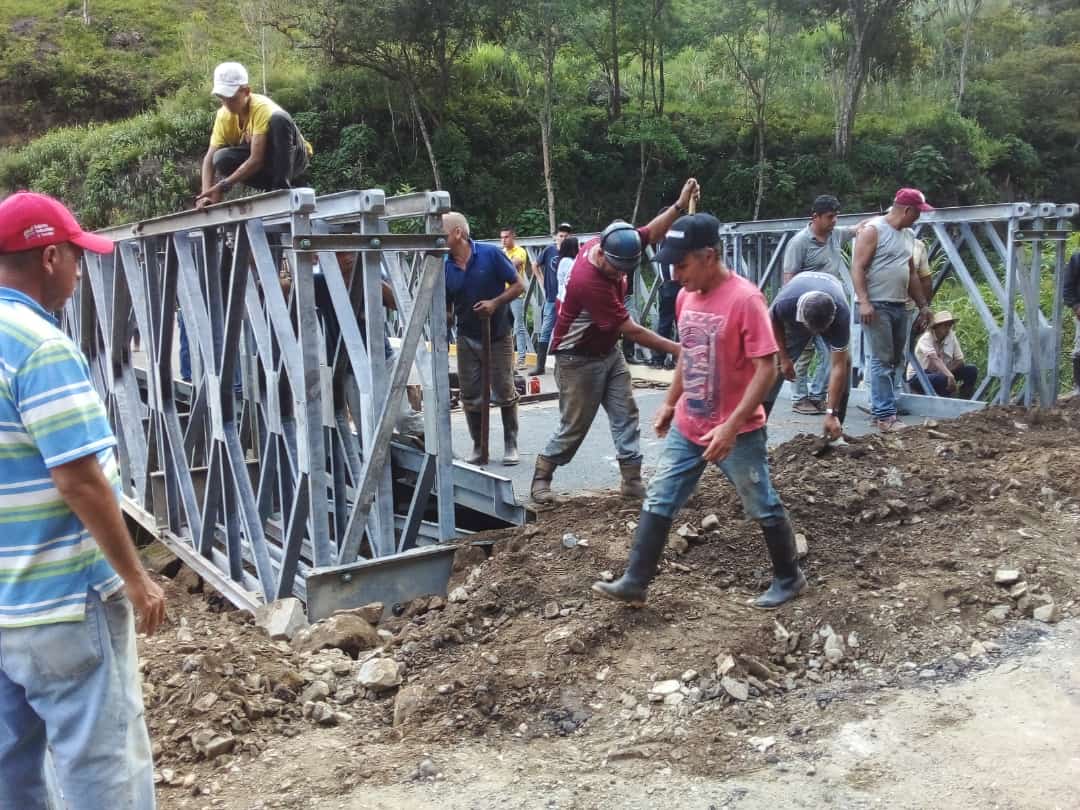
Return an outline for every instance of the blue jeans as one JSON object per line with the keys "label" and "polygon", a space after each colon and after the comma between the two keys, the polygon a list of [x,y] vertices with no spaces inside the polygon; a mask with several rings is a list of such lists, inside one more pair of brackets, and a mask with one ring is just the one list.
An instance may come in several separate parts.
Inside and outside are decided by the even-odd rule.
{"label": "blue jeans", "polygon": [[55,776],[70,808],[144,810],[154,807],[153,765],[143,706],[131,603],[121,593],[103,602],[94,590],[88,593],[85,620],[0,630],[0,808],[39,810],[49,807],[44,769],[47,745],[55,764]]}
{"label": "blue jeans", "polygon": [[815,400],[823,400],[830,372],[831,353],[830,348],[822,336],[818,335],[813,337],[811,344],[818,354],[819,362],[812,378],[808,375],[814,352],[804,350],[795,360],[796,377],[793,401],[797,401],[809,398]]}
{"label": "blue jeans", "polygon": [[897,368],[905,362],[909,323],[908,314],[903,302],[872,302],[875,308],[875,317],[869,326],[863,328],[870,345],[871,355],[869,367],[870,378],[871,414],[876,421],[896,416],[896,403],[894,379]]}
{"label": "blue jeans", "polygon": [[191,382],[192,374],[190,348],[190,344],[182,314],[178,310],[177,315],[177,319],[179,330],[179,351],[180,373],[181,379],[187,382]]}
{"label": "blue jeans", "polygon": [[557,316],[557,309],[555,300],[553,299],[544,304],[541,330],[540,335],[540,343],[544,348],[549,345],[551,336],[554,328]]}
{"label": "blue jeans", "polygon": [[[735,488],[747,518],[756,521],[787,519],[787,513],[771,482],[766,449],[766,429],[762,428],[747,433],[739,434],[730,453],[716,465]],[[672,425],[667,435],[657,471],[650,480],[643,510],[672,520],[692,494],[707,464],[702,457],[705,448],[689,440]]]}
{"label": "blue jeans", "polygon": [[525,318],[525,301],[524,297],[520,297],[511,302],[510,306],[514,322],[513,327],[519,363],[524,363],[526,354],[528,349],[528,333]]}

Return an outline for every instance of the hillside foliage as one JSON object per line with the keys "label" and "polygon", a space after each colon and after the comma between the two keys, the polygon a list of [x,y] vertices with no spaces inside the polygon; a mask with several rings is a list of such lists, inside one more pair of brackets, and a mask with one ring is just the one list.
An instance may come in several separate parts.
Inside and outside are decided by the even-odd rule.
{"label": "hillside foliage", "polygon": [[879,209],[900,185],[918,185],[936,205],[973,204],[1011,199],[1071,201],[1080,186],[1080,9],[1065,0],[711,0],[693,3],[683,0],[390,0],[182,0],[167,4],[112,0],[8,0],[0,18],[0,189],[35,188],[64,197],[95,227],[190,207],[215,105],[208,92],[214,63],[231,58],[247,63],[255,90],[265,90],[293,114],[316,150],[308,181],[321,193],[356,187],[446,188],[483,234],[510,223],[526,234],[548,232],[556,218],[592,230],[616,215],[644,220],[670,199],[684,177],[694,174],[704,186],[703,207],[728,220],[800,215],[817,193],[836,193],[848,211]]}

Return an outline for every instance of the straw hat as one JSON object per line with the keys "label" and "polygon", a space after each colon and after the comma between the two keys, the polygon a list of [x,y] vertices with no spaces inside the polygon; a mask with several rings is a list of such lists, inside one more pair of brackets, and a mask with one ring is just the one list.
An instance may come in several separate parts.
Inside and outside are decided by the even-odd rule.
{"label": "straw hat", "polygon": [[947,310],[943,310],[934,314],[931,324],[931,326],[935,326],[947,323],[952,324],[956,322],[956,318]]}

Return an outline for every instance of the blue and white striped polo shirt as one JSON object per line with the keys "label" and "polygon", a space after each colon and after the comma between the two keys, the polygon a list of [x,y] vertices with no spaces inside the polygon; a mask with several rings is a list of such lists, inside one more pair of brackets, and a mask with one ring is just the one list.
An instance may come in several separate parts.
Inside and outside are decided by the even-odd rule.
{"label": "blue and white striped polo shirt", "polygon": [[0,286],[0,629],[84,619],[88,588],[95,588],[105,599],[123,585],[94,540],[54,486],[48,470],[95,452],[113,487],[120,483],[114,448],[116,443],[101,399],[91,385],[87,362],[76,346],[57,326],[55,320],[35,301],[21,292]]}

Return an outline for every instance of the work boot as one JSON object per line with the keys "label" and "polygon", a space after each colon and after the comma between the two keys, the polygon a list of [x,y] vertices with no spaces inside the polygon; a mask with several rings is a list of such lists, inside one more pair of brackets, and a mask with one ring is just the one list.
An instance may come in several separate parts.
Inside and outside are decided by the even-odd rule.
{"label": "work boot", "polygon": [[557,465],[542,455],[538,455],[531,484],[530,493],[532,500],[537,503],[546,504],[554,501],[554,497],[551,491],[551,484],[554,471]]}
{"label": "work boot", "polygon": [[797,552],[793,530],[787,517],[778,520],[764,521],[760,524],[773,566],[773,580],[767,591],[754,600],[753,605],[758,608],[767,609],[775,608],[795,598],[806,586],[806,579],[797,562]]}
{"label": "work boot", "polygon": [[478,465],[481,463],[482,456],[481,447],[481,430],[482,414],[477,411],[465,411],[469,430],[473,443],[473,448],[471,456],[467,458],[467,463]]}
{"label": "work boot", "polygon": [[641,477],[641,460],[633,462],[620,460],[619,464],[622,481],[620,489],[623,497],[643,499],[647,492]]}
{"label": "work boot", "polygon": [[630,551],[627,568],[621,578],[611,583],[600,581],[595,582],[592,586],[593,591],[613,600],[625,602],[634,607],[641,607],[645,604],[647,587],[655,575],[672,523],[671,519],[643,510],[640,514],[633,545]]}
{"label": "work boot", "polygon": [[626,363],[632,365],[637,365],[641,363],[636,354],[636,344],[632,341],[624,337],[622,340],[623,346],[623,352]]}
{"label": "work boot", "polygon": [[1080,394],[1080,356],[1074,356],[1072,359],[1072,366],[1074,382],[1074,389],[1077,394]]}
{"label": "work boot", "polygon": [[517,404],[501,408],[504,440],[504,455],[502,463],[505,466],[517,465],[520,461],[517,445],[518,431],[518,413]]}
{"label": "work boot", "polygon": [[530,371],[528,376],[533,377],[546,374],[546,360],[548,349],[548,344],[541,344],[537,347],[536,356],[536,365],[532,371]]}

